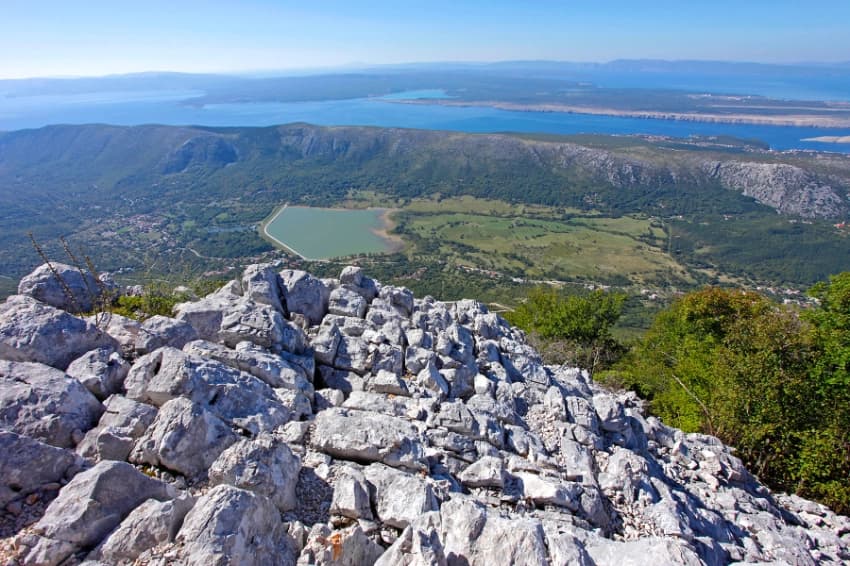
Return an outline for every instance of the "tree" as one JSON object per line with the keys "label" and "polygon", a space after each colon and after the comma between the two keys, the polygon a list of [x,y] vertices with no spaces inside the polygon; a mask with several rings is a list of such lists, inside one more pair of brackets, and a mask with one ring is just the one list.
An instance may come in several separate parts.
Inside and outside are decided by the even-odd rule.
{"label": "tree", "polygon": [[604,365],[609,364],[618,356],[622,348],[611,336],[611,328],[620,317],[626,296],[622,294],[605,292],[600,290],[578,295],[568,295],[553,288],[537,287],[531,290],[526,300],[506,316],[510,322],[528,332],[547,361],[555,363],[572,363],[585,368],[592,372]]}
{"label": "tree", "polygon": [[833,277],[829,283],[815,287],[812,294],[821,300],[820,307],[801,313],[796,309],[777,304],[754,292],[709,288],[685,295],[658,316],[642,341],[604,379],[610,383],[632,388],[649,401],[649,410],[670,424],[686,431],[711,433],[735,448],[747,467],[771,487],[819,499],[841,513],[850,510],[850,352],[850,273]]}

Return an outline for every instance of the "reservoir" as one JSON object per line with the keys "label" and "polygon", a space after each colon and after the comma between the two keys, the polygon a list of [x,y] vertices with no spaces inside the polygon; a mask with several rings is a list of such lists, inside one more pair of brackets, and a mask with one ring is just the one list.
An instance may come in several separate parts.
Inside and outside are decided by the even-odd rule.
{"label": "reservoir", "polygon": [[386,236],[388,209],[339,209],[293,206],[283,205],[264,224],[262,228],[263,234],[278,245],[308,260],[318,260],[370,253],[381,253],[392,251],[398,244]]}

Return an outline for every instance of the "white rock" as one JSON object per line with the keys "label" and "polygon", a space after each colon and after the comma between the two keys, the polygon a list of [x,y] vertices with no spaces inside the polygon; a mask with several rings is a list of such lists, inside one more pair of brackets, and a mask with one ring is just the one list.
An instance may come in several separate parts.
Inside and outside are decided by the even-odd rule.
{"label": "white rock", "polygon": [[289,312],[301,314],[306,318],[310,325],[316,325],[320,323],[327,312],[330,290],[322,281],[303,271],[293,270],[284,270],[280,274],[283,291],[284,301]]}
{"label": "white rock", "polygon": [[[111,279],[98,277],[87,271],[82,272],[74,266],[60,263],[43,264],[21,279],[18,288],[19,295],[26,295],[52,306],[73,313],[89,312],[102,300],[100,297],[104,292],[109,296],[116,291]],[[56,274],[60,277],[62,282],[57,279]]]}
{"label": "white rock", "polygon": [[336,458],[364,461],[382,462],[392,466],[398,466],[417,470],[426,469],[424,462],[424,453],[419,437],[419,430],[412,424],[402,418],[362,411],[350,411],[345,409],[336,408],[323,411],[317,415],[311,439],[311,446]]}
{"label": "white rock", "polygon": [[53,446],[68,448],[74,447],[82,434],[94,427],[103,411],[103,406],[80,382],[51,367],[37,363],[10,362],[0,360],[0,429],[35,438]]}
{"label": "white rock", "polygon": [[226,484],[245,489],[266,496],[283,512],[295,508],[297,499],[296,488],[301,467],[300,459],[294,455],[287,445],[270,434],[265,433],[252,440],[242,439],[222,452],[209,469],[210,485]]}
{"label": "white rock", "polygon": [[161,408],[153,424],[137,442],[130,456],[130,461],[164,467],[190,478],[203,478],[210,466],[223,451],[239,439],[226,423],[200,405],[182,397],[167,401]]}
{"label": "white rock", "polygon": [[73,452],[45,444],[37,440],[10,432],[0,431],[0,452],[3,456],[0,460],[0,508],[4,507],[13,500],[25,497],[46,485],[69,479],[83,464]]}
{"label": "white rock", "polygon": [[41,363],[63,370],[75,359],[87,352],[102,347],[118,348],[117,341],[87,321],[23,295],[13,295],[0,305],[0,359],[12,361]]}
{"label": "white rock", "polygon": [[71,362],[66,371],[67,375],[79,381],[100,400],[104,400],[111,395],[122,391],[124,380],[131,366],[116,351],[110,348],[100,348],[91,351]]}
{"label": "white rock", "polygon": [[178,563],[188,566],[209,566],[291,564],[295,563],[295,543],[288,534],[280,518],[280,512],[267,497],[227,485],[219,485],[200,498],[186,517],[176,539],[179,548]]}
{"label": "white rock", "polygon": [[150,498],[161,500],[171,499],[173,492],[164,484],[146,476],[125,462],[101,462],[92,468],[78,474],[60,491],[59,495],[48,507],[44,515],[32,529],[40,538],[27,554],[24,561],[29,564],[56,565],[78,550],[95,546],[139,504]]}
{"label": "white rock", "polygon": [[370,486],[371,497],[379,520],[387,525],[402,529],[423,513],[438,509],[438,503],[431,487],[427,482],[417,475],[403,472],[382,464],[371,464],[365,468],[363,472]]}

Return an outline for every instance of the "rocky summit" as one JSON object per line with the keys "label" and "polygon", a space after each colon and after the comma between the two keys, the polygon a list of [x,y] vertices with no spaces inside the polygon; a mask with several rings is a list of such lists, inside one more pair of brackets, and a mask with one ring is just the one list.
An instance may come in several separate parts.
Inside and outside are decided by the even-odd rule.
{"label": "rocky summit", "polygon": [[[732,449],[710,436],[682,433],[645,414],[637,397],[600,388],[581,369],[545,366],[521,332],[474,300],[444,303],[368,279],[357,266],[344,269],[338,279],[320,279],[303,272],[253,264],[241,277],[202,299],[177,305],[173,317],[155,316],[141,323],[115,315],[82,318],[72,312],[87,300],[57,293],[51,269],[37,269],[0,308],[0,560],[9,565],[129,564],[248,565],[453,565],[538,564],[595,566],[847,563],[850,558],[850,520],[810,501],[770,492],[742,466]],[[84,285],[66,285],[65,294],[85,293]]]}

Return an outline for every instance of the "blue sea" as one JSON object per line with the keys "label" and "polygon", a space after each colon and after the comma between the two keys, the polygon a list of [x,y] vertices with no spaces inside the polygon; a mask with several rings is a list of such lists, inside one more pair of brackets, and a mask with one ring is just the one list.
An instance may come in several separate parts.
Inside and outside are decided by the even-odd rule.
{"label": "blue sea", "polygon": [[319,125],[355,125],[446,130],[477,133],[504,132],[567,134],[586,133],[621,134],[646,134],[679,137],[724,135],[764,141],[776,150],[803,149],[850,153],[850,145],[802,141],[810,137],[850,135],[849,129],[813,128],[723,124],[542,112],[509,111],[483,107],[450,107],[433,104],[399,104],[397,100],[405,98],[439,98],[444,96],[438,89],[397,94],[390,97],[294,103],[246,103],[193,105],[190,100],[204,93],[189,91],[155,91],[10,97],[0,95],[0,130],[6,131],[40,127],[52,124],[102,123],[120,125],[162,124],[167,125],[238,126],[266,126],[296,122],[307,122]]}

